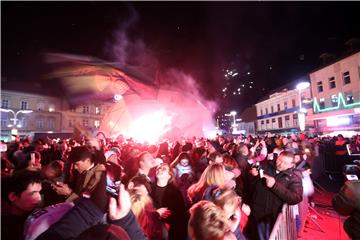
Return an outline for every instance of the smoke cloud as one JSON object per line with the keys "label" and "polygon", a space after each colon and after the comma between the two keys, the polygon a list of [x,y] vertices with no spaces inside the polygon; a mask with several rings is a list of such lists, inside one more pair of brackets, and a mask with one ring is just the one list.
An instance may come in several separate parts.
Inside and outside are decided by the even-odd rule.
{"label": "smoke cloud", "polygon": [[[130,7],[129,9],[130,15],[126,20],[119,22],[118,27],[114,32],[105,47],[105,52],[114,61],[121,66],[133,68],[153,79],[153,83],[158,86],[158,95],[156,100],[145,100],[138,96],[124,96],[124,102],[118,103],[113,106],[106,115],[102,122],[101,130],[113,136],[119,134],[126,132],[130,126],[132,121],[144,114],[160,109],[171,117],[170,129],[166,135],[171,138],[199,136],[209,135],[206,132],[214,132],[215,128],[213,121],[213,115],[217,109],[217,105],[214,101],[209,101],[203,96],[202,91],[195,79],[190,75],[176,68],[167,69],[159,71],[161,64],[155,56],[155,51],[147,47],[143,39],[136,34],[136,26],[140,18],[135,9]],[[108,125],[109,121],[113,123],[110,129]]]}

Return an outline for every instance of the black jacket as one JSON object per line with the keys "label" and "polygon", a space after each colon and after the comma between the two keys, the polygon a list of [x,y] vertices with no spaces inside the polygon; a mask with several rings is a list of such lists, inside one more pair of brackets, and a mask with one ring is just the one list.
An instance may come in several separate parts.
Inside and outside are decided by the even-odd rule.
{"label": "black jacket", "polygon": [[254,191],[252,197],[251,210],[252,208],[252,214],[256,221],[260,221],[262,219],[266,217],[271,219],[273,225],[274,224],[278,214],[281,212],[282,206],[285,202],[290,205],[294,205],[302,201],[303,189],[302,185],[301,172],[295,169],[289,169],[282,172],[276,173],[276,169],[273,162],[268,162],[262,166],[265,174],[269,175],[274,177],[276,181],[275,185],[271,188],[266,187],[265,179],[262,179],[258,176],[253,178],[252,181]]}

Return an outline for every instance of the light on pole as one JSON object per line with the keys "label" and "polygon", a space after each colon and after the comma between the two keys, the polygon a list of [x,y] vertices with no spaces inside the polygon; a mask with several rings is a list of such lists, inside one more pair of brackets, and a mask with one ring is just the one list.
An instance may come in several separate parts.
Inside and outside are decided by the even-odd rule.
{"label": "light on pole", "polygon": [[5,109],[1,108],[1,112],[9,112],[13,114],[13,118],[11,118],[9,119],[13,121],[13,124],[9,124],[8,127],[13,127],[12,131],[11,129],[11,134],[13,135],[17,135],[18,131],[17,132],[17,128],[19,128],[22,126],[19,124],[17,124],[18,119],[17,118],[18,114],[22,113],[23,114],[27,114],[33,112],[32,110],[20,110],[16,112],[10,109]]}
{"label": "light on pole", "polygon": [[229,117],[232,116],[233,118],[233,122],[231,126],[232,126],[234,132],[235,130],[237,125],[236,122],[236,116],[237,112],[236,111],[232,111],[228,114],[226,114],[224,115]]}
{"label": "light on pole", "polygon": [[305,116],[306,110],[302,108],[302,104],[301,91],[307,89],[310,85],[310,83],[308,82],[302,82],[298,84],[297,83],[296,88],[299,92],[299,110],[298,115],[299,127],[301,131],[304,131],[305,129]]}

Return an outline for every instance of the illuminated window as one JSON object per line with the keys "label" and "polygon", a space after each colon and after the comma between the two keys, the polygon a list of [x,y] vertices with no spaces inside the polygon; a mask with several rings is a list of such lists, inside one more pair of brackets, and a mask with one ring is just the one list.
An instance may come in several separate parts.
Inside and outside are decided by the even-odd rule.
{"label": "illuminated window", "polygon": [[280,109],[280,104],[277,104],[277,110],[279,113]]}
{"label": "illuminated window", "polygon": [[286,100],[284,103],[284,110],[287,110],[288,108]]}
{"label": "illuminated window", "polygon": [[332,105],[333,107],[338,106],[338,95],[332,95],[331,98]]}
{"label": "illuminated window", "polygon": [[322,81],[318,81],[320,82],[317,82],[317,88],[319,93],[322,92],[323,92],[323,86]]}
{"label": "illuminated window", "polygon": [[20,106],[21,110],[25,110],[28,109],[28,102],[26,100],[22,100]]}
{"label": "illuminated window", "polygon": [[353,93],[345,93],[346,101],[347,105],[348,104],[354,103],[354,98],[352,94]]}
{"label": "illuminated window", "polygon": [[53,104],[49,104],[49,110],[48,108],[49,112],[54,112],[55,110],[55,106]]}
{"label": "illuminated window", "polygon": [[331,77],[330,79],[329,77],[329,88],[331,89],[336,88],[336,86],[335,77]]}
{"label": "illuminated window", "polygon": [[352,83],[351,82],[349,71],[346,72],[344,72],[343,75],[343,79],[344,85]]}
{"label": "illuminated window", "polygon": [[319,101],[319,105],[320,109],[324,109],[325,107],[325,99],[324,98],[320,98]]}
{"label": "illuminated window", "polygon": [[100,112],[100,107],[96,106],[95,109],[95,114],[98,114],[99,116]]}
{"label": "illuminated window", "polygon": [[1,107],[5,109],[9,108],[9,100],[7,99],[2,99],[2,102]]}
{"label": "illuminated window", "polygon": [[94,123],[95,128],[99,128],[100,124],[100,120],[95,120]]}

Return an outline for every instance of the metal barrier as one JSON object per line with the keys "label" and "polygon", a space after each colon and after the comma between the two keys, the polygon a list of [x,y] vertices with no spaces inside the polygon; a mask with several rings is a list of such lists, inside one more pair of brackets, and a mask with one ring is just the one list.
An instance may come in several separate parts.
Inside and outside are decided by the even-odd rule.
{"label": "metal barrier", "polygon": [[286,204],[284,204],[281,212],[278,216],[269,238],[271,240],[293,240],[297,239],[296,223],[295,219],[296,215],[295,212],[297,212],[297,205],[292,205],[290,206]]}

